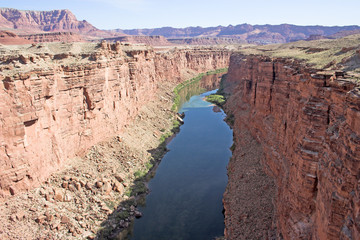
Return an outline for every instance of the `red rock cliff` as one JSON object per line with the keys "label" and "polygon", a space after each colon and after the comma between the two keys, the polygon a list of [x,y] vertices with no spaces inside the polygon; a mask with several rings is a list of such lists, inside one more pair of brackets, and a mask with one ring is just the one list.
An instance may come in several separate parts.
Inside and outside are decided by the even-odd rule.
{"label": "red rock cliff", "polygon": [[[202,49],[180,49],[162,53],[156,53],[152,48],[141,46],[136,48],[115,44],[102,43],[100,48],[92,52],[76,54],[72,52],[57,54],[43,53],[15,56],[3,56],[1,60],[8,63],[14,63],[15,67],[7,67],[2,70],[0,94],[0,195],[5,196],[35,186],[56,170],[64,166],[67,159],[83,152],[96,143],[115,135],[136,116],[139,108],[148,101],[151,101],[155,93],[157,84],[162,81],[180,82],[187,76],[213,69],[227,67],[230,53],[222,50]],[[80,44],[74,45],[71,49],[79,48]],[[44,45],[40,45],[36,48],[44,49]],[[46,63],[40,70],[38,65]]]}
{"label": "red rock cliff", "polygon": [[[275,201],[278,236],[287,239],[360,239],[360,91],[358,86],[350,80],[327,76],[319,74],[296,61],[281,59],[271,59],[266,57],[233,55],[230,61],[230,66],[226,84],[226,91],[231,94],[227,104],[228,110],[234,114],[235,120],[234,129],[246,127],[261,145],[264,153],[263,165],[270,176],[274,178],[277,190]],[[235,130],[235,142],[240,143],[241,135],[237,135]],[[227,239],[233,239],[231,231],[227,231]],[[227,230],[235,226],[226,225]],[[225,205],[225,209],[230,207]]]}
{"label": "red rock cliff", "polygon": [[0,27],[5,28],[9,28],[29,30],[56,31],[62,30],[66,31],[85,32],[97,30],[90,24],[85,21],[78,21],[75,16],[68,10],[39,11],[30,11],[20,10],[8,8],[0,8]]}

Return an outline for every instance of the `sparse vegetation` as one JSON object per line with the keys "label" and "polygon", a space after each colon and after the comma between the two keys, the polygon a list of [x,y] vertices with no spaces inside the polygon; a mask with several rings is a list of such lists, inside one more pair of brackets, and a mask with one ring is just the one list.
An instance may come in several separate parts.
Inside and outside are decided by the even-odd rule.
{"label": "sparse vegetation", "polygon": [[224,105],[226,101],[223,95],[213,94],[212,95],[206,96],[206,101],[213,103],[219,106],[223,106]]}
{"label": "sparse vegetation", "polygon": [[131,214],[127,211],[118,211],[116,215],[116,218],[119,220],[123,220],[129,217],[130,215]]}
{"label": "sparse vegetation", "polygon": [[137,178],[141,178],[145,176],[146,175],[146,171],[144,170],[137,170],[134,174],[135,177]]}
{"label": "sparse vegetation", "polygon": [[133,187],[130,195],[132,196],[136,196],[144,193],[147,193],[148,189],[143,181],[135,181],[135,183],[134,187]]}

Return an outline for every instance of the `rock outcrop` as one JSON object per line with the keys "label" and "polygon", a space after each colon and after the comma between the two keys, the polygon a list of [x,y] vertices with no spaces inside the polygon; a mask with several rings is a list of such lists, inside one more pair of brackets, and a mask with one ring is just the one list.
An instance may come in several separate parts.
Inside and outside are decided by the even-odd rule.
{"label": "rock outcrop", "polygon": [[71,11],[67,10],[38,11],[20,10],[9,8],[0,8],[0,29],[14,29],[18,33],[25,33],[29,34],[45,32],[72,32],[80,34],[91,37],[109,37],[115,35],[108,32],[100,30],[96,28],[85,20],[81,21],[78,21],[75,15]]}
{"label": "rock outcrop", "polygon": [[0,44],[9,45],[18,45],[27,44],[31,44],[32,42],[33,41],[25,39],[21,37],[20,37],[14,33],[7,31],[0,31]]}
{"label": "rock outcrop", "polygon": [[40,33],[36,34],[20,35],[18,36],[32,42],[36,43],[45,42],[86,42],[86,40],[78,34],[71,32],[52,32],[48,33]]}
{"label": "rock outcrop", "polygon": [[[63,167],[67,159],[84,153],[87,149],[95,144],[119,133],[137,115],[139,107],[153,99],[157,84],[162,81],[180,82],[190,76],[213,69],[226,67],[229,61],[230,51],[210,48],[176,49],[161,53],[156,52],[150,47],[121,45],[120,43],[110,44],[103,42],[99,45],[86,43],[67,44],[33,45],[31,53],[18,55],[12,53],[3,55],[1,61],[8,64],[2,68],[0,95],[0,166],[0,196],[6,196],[36,186],[56,170]],[[60,53],[54,53],[51,49],[60,49]],[[67,46],[70,51],[65,51]]]}
{"label": "rock outcrop", "polygon": [[[275,207],[275,214],[278,236],[287,239],[360,239],[360,174],[360,91],[358,85],[339,71],[333,74],[319,73],[299,61],[258,56],[235,55],[231,57],[225,89],[231,95],[227,102],[227,109],[235,116],[234,129],[245,128],[260,143],[263,154],[262,162],[267,173],[273,177],[276,186]],[[235,202],[225,201],[233,195],[228,190],[224,200],[225,216]],[[226,222],[226,238],[235,239],[230,230],[239,222]],[[236,148],[241,148],[242,136],[239,131],[234,131]],[[238,172],[229,172],[229,175],[236,175]]]}

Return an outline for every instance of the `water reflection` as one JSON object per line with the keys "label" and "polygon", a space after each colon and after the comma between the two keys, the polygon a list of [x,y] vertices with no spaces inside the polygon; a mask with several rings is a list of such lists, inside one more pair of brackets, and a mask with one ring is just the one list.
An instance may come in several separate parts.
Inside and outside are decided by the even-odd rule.
{"label": "water reflection", "polygon": [[223,73],[218,73],[220,74],[215,74],[204,76],[200,81],[196,82],[193,83],[185,87],[179,91],[180,101],[179,110],[185,102],[189,101],[192,96],[198,95],[202,93],[216,89],[219,87],[221,79]]}

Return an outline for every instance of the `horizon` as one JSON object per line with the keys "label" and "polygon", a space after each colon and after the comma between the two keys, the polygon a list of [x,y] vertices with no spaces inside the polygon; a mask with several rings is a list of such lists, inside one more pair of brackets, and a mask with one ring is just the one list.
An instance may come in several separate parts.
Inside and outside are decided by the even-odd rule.
{"label": "horizon", "polygon": [[43,0],[34,1],[16,0],[3,0],[0,7],[3,8],[11,8],[26,11],[37,11],[68,10],[72,12],[79,21],[85,20],[97,28],[105,30],[122,29],[122,30],[164,28],[165,27],[177,28],[200,27],[204,28],[211,27],[248,24],[253,25],[281,25],[286,24],[300,26],[321,26],[330,27],[353,26],[359,26],[359,21],[357,18],[357,7],[360,7],[360,3],[354,0],[350,0],[344,4],[339,3],[336,1],[327,1],[321,0],[315,3],[309,0],[305,0],[301,3],[292,3],[282,0],[275,0],[270,3],[265,0],[254,0],[251,4],[245,1],[225,0],[220,4],[214,0],[204,1],[192,1],[188,0],[169,2],[162,0],[66,0],[59,2],[50,2]]}
{"label": "horizon", "polygon": [[[355,24],[351,25],[301,25],[289,23],[271,24],[265,23],[267,24],[252,24],[244,22],[245,23],[231,24],[226,25],[206,26],[194,26],[196,25],[181,27],[166,26],[151,28],[128,28],[130,29],[118,28],[119,29],[124,30],[145,29],[166,28],[208,28],[215,27],[213,28],[220,27],[225,27],[242,25],[261,26],[267,26],[265,25],[275,26],[288,25],[306,27],[318,27],[316,26],[325,27],[333,27],[354,26],[360,26]],[[0,9],[14,9],[20,11],[32,11],[36,12],[51,11],[61,11],[65,10],[69,11],[73,14],[74,14],[78,21],[84,21],[84,20],[91,24],[93,24],[85,19],[78,19],[78,17],[69,9],[64,8],[64,9],[41,10],[37,10],[21,9],[9,7],[0,7]],[[102,30],[117,30],[115,29],[99,29]]]}

